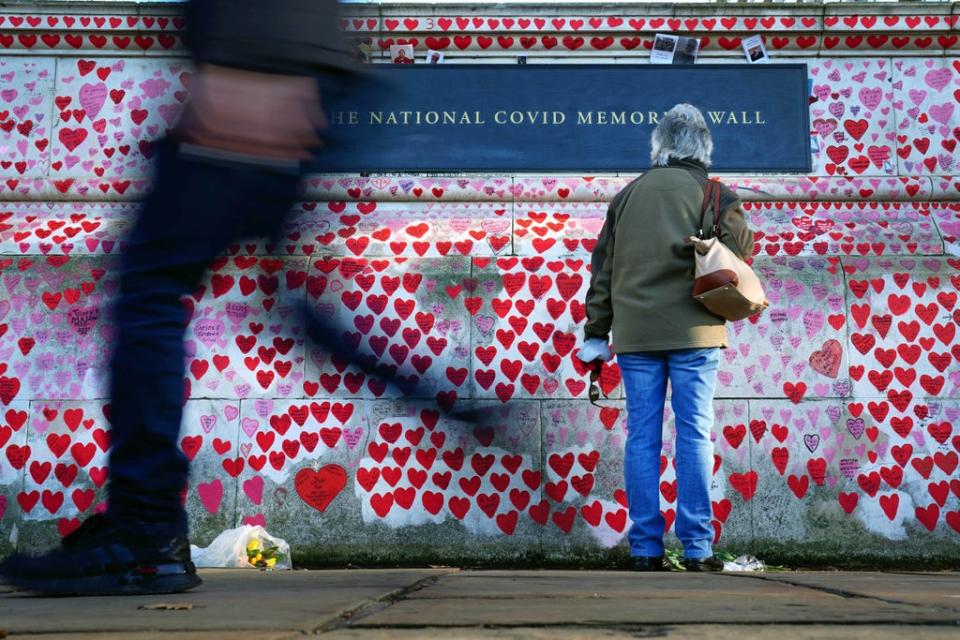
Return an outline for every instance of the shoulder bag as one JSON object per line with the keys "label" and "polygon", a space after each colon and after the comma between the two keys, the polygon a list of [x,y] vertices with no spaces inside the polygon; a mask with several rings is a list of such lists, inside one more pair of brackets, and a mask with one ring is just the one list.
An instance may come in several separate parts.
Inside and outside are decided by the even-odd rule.
{"label": "shoulder bag", "polygon": [[[695,277],[692,296],[703,303],[709,311],[730,321],[740,320],[763,311],[769,305],[759,279],[748,264],[722,243],[720,199],[721,187],[719,183],[708,179],[704,191],[704,201],[701,209],[700,226],[697,236],[690,236],[689,240],[695,250]],[[707,209],[712,209],[713,229],[712,238],[703,238],[703,224]]]}

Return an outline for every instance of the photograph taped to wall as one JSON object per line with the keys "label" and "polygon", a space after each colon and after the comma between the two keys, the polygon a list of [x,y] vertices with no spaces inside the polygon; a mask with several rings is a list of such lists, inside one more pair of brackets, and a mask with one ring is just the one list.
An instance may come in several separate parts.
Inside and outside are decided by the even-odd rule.
{"label": "photograph taped to wall", "polygon": [[414,47],[410,44],[405,44],[403,45],[390,45],[390,51],[391,59],[394,64],[414,64]]}
{"label": "photograph taped to wall", "polygon": [[674,53],[677,47],[678,36],[657,33],[651,51],[650,62],[656,64],[672,64],[674,57]]}
{"label": "photograph taped to wall", "polygon": [[742,48],[749,64],[766,63],[770,61],[768,54],[765,49],[761,35],[756,34],[742,40]]}
{"label": "photograph taped to wall", "polygon": [[440,64],[444,62],[444,53],[439,51],[432,50],[428,50],[426,57],[426,61],[430,64]]}
{"label": "photograph taped to wall", "polygon": [[672,63],[675,64],[694,64],[698,56],[700,43],[699,39],[690,37],[678,37]]}

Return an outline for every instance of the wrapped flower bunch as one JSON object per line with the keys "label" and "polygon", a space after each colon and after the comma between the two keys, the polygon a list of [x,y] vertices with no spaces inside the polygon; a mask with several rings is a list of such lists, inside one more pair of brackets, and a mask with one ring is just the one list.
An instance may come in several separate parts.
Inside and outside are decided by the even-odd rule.
{"label": "wrapped flower bunch", "polygon": [[251,539],[246,548],[248,562],[254,567],[261,569],[268,569],[274,567],[283,557],[277,546],[270,544],[264,544],[258,539]]}

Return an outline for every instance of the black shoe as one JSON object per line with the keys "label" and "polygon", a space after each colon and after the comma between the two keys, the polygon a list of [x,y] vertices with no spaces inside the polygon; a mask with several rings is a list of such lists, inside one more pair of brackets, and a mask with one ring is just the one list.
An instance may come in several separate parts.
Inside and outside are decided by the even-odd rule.
{"label": "black shoe", "polygon": [[684,558],[680,563],[690,572],[719,572],[724,570],[724,562],[715,556],[711,556],[703,559],[690,559]]}
{"label": "black shoe", "polygon": [[188,539],[182,536],[164,539],[147,536],[131,527],[120,526],[101,515],[94,515],[63,540],[61,548],[39,556],[15,555],[0,564],[0,576],[9,584],[20,589],[46,595],[136,595],[174,593],[197,587],[201,582],[191,561]]}
{"label": "black shoe", "polygon": [[663,556],[652,557],[644,556],[634,556],[632,559],[631,570],[640,572],[661,571],[671,571],[671,563]]}

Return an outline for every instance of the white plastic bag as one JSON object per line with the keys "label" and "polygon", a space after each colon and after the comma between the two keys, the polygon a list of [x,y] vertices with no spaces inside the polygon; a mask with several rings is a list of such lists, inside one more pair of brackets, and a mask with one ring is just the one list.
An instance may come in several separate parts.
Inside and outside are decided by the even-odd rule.
{"label": "white plastic bag", "polygon": [[191,544],[191,559],[197,567],[214,568],[264,568],[276,570],[291,568],[289,544],[284,540],[270,535],[262,526],[244,526],[224,531],[214,539],[208,547],[200,548]]}
{"label": "white plastic bag", "polygon": [[724,562],[724,571],[729,572],[761,572],[765,571],[765,566],[763,562],[751,555],[741,555],[733,560]]}

